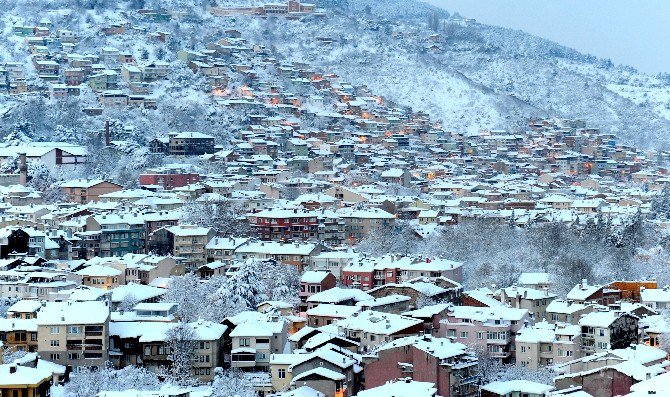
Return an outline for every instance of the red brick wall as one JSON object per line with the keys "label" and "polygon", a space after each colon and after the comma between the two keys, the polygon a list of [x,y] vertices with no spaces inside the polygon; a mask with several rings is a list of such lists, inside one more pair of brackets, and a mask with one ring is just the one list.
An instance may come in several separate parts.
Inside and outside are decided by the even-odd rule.
{"label": "red brick wall", "polygon": [[408,374],[403,374],[400,369],[398,363],[401,362],[410,364],[413,360],[412,350],[410,346],[407,346],[398,348],[379,351],[378,354],[379,360],[368,363],[364,366],[365,382],[366,389],[377,387],[383,385],[389,381],[402,377],[409,376]]}

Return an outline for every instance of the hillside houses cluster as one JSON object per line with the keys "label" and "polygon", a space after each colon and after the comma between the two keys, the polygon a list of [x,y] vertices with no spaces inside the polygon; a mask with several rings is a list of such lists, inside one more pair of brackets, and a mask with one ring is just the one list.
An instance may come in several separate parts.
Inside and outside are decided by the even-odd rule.
{"label": "hillside houses cluster", "polygon": [[[602,286],[583,279],[566,294],[558,294],[548,273],[524,273],[511,285],[465,289],[464,270],[469,263],[432,255],[363,254],[358,243],[406,224],[417,239],[481,218],[521,227],[544,222],[561,222],[579,227],[606,218],[615,223],[633,215],[648,215],[654,197],[668,181],[668,152],[635,149],[577,119],[531,120],[517,131],[483,130],[473,134],[447,130],[427,114],[402,107],[332,73],[320,72],[307,64],[279,62],[266,48],[243,40],[241,32],[229,31],[228,36],[203,48],[179,50],[177,59],[206,81],[215,105],[244,118],[228,143],[205,131],[168,131],[146,143],[152,155],[167,161],[143,170],[132,188],[107,179],[67,178],[54,186],[62,199],[51,201],[27,184],[27,165],[39,163],[69,176],[94,155],[81,146],[57,141],[0,146],[1,163],[19,162],[19,174],[0,175],[0,299],[7,303],[6,318],[0,318],[0,347],[27,354],[0,366],[0,395],[47,395],[50,386],[64,383],[84,368],[140,366],[159,375],[174,364],[169,345],[170,334],[180,326],[192,328],[195,342],[189,373],[201,385],[211,384],[219,368],[239,370],[250,376],[259,395],[280,397],[475,396],[632,396],[668,392],[670,362],[663,345],[670,326],[662,312],[670,307],[670,288],[651,280],[615,280]],[[169,64],[153,61],[143,64],[119,49],[103,47],[97,55],[76,55],[77,33],[59,31],[43,20],[37,27],[15,27],[15,34],[25,36],[41,79],[52,82],[52,90],[88,84],[104,106],[126,106],[153,81],[169,78]],[[271,300],[218,321],[180,319],[180,302],[168,299],[178,277],[193,273],[202,289],[220,278],[233,278],[244,265],[294,266],[301,277],[295,303]],[[523,380],[490,382],[484,378],[485,368],[512,364],[527,372],[551,367],[554,376],[552,385]],[[130,25],[104,26],[104,35],[126,34]],[[178,16],[144,9],[143,18],[161,20]],[[194,387],[157,395],[200,396]],[[103,150],[119,149],[107,127]],[[297,3],[299,13],[309,13],[308,5],[289,0],[286,13]],[[17,85],[20,73],[7,63],[6,72]],[[117,88],[124,80],[131,94]],[[141,106],[153,107],[147,95]]]}

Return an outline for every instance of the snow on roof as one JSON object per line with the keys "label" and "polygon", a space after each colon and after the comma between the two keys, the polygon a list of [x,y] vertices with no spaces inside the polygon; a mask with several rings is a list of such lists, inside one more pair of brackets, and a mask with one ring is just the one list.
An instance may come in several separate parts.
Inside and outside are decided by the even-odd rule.
{"label": "snow on roof", "polygon": [[159,297],[165,293],[165,289],[142,284],[130,283],[132,284],[122,285],[117,287],[112,290],[111,298],[113,303],[120,303],[127,296],[132,296],[137,301],[143,301]]}
{"label": "snow on roof", "polygon": [[481,387],[481,389],[500,395],[508,395],[509,393],[518,392],[542,395],[555,389],[552,386],[525,380],[513,380],[511,381],[499,381],[490,383]]}
{"label": "snow on roof", "polygon": [[347,318],[361,311],[361,308],[356,306],[349,306],[332,304],[322,303],[317,306],[307,310],[306,314],[309,316],[320,316],[338,318]]}
{"label": "snow on roof", "polygon": [[638,344],[622,349],[617,349],[611,350],[611,353],[625,360],[635,361],[636,362],[644,365],[656,361],[662,360],[666,357],[666,353],[660,349],[642,344]]}
{"label": "snow on roof", "polygon": [[450,309],[449,316],[458,319],[469,319],[477,321],[485,322],[489,320],[496,320],[519,321],[523,319],[527,315],[528,311],[527,309],[521,309],[506,307],[496,307],[492,308],[482,307],[458,306],[452,306]]}
{"label": "snow on roof", "polygon": [[583,315],[579,321],[579,326],[586,326],[602,328],[607,328],[622,315],[614,311],[595,311],[590,313]]}
{"label": "snow on roof", "polygon": [[337,287],[317,293],[307,298],[307,302],[330,303],[337,303],[349,300],[353,300],[357,302],[374,299],[374,297],[363,291],[356,289],[348,289]]}
{"label": "snow on roof", "polygon": [[325,346],[311,353],[307,354],[300,354],[301,359],[293,363],[289,368],[289,370],[300,364],[314,358],[318,358],[327,361],[336,366],[340,368],[347,368],[357,363],[357,361],[348,356],[342,354],[336,351],[331,350],[330,346]]}
{"label": "snow on roof", "polygon": [[37,321],[37,325],[64,325],[97,324],[101,324],[106,322],[110,315],[109,307],[106,302],[98,301],[75,302],[70,301],[66,302],[47,302],[40,312]]}
{"label": "snow on roof", "polygon": [[648,302],[670,302],[670,289],[665,288],[661,289],[650,289],[644,288],[646,289],[640,289],[641,301],[645,303]]}
{"label": "snow on roof", "polygon": [[334,339],[338,339],[347,341],[353,345],[357,346],[361,344],[352,340],[347,339],[347,338],[326,332],[322,332],[315,335],[309,338],[303,347],[305,349],[309,351],[313,350],[318,347],[323,346]]}
{"label": "snow on roof", "polygon": [[[176,323],[149,322],[110,322],[110,335],[117,335],[122,338],[139,337],[139,342],[157,342],[166,340],[166,332],[170,329],[180,324]],[[227,326],[209,321],[198,320],[187,324],[194,330],[197,340],[204,341],[211,341],[220,339],[228,328]]]}
{"label": "snow on roof", "polygon": [[[16,385],[30,385],[32,386],[39,385],[43,382],[49,381],[53,375],[51,371],[43,368],[34,368],[13,364],[2,364],[0,367],[0,387],[6,387]],[[11,373],[10,368],[15,370],[15,372]]]}
{"label": "snow on roof", "polygon": [[344,208],[338,211],[341,217],[346,218],[374,219],[395,219],[394,215],[387,212],[378,208],[362,209],[354,209]]}
{"label": "snow on roof", "polygon": [[512,286],[510,287],[503,288],[496,293],[496,295],[501,294],[501,291],[504,291],[506,296],[514,298],[521,297],[525,299],[534,300],[551,298],[555,298],[557,295],[540,290],[526,287]]}
{"label": "snow on roof", "polygon": [[323,367],[318,367],[311,370],[303,372],[298,375],[293,377],[292,383],[298,382],[302,379],[315,375],[332,380],[342,380],[346,378],[345,375]]}
{"label": "snow on roof", "polygon": [[247,238],[235,238],[231,237],[227,238],[217,237],[213,237],[207,244],[205,248],[208,249],[233,250],[237,248],[245,243],[250,240]]}
{"label": "snow on roof", "polygon": [[338,328],[342,328],[350,330],[357,330],[374,334],[383,335],[390,335],[404,330],[408,328],[422,324],[422,320],[416,319],[394,314],[368,310],[346,319],[340,320],[335,323]]}
{"label": "snow on roof", "polygon": [[546,284],[550,284],[550,275],[547,273],[542,273],[528,272],[526,273],[521,273],[518,279],[517,283],[522,286],[531,285]]}
{"label": "snow on roof", "polygon": [[300,255],[305,256],[310,254],[316,247],[316,245],[312,243],[284,243],[272,241],[261,241],[257,242],[249,242],[237,248],[236,253],[256,254],[277,255]]}
{"label": "snow on roof", "polygon": [[37,332],[37,324],[35,319],[20,319],[4,318],[0,318],[0,332],[24,331],[29,332]]}
{"label": "snow on roof", "polygon": [[107,183],[107,181],[96,179],[74,179],[76,180],[71,180],[63,183],[59,186],[66,188],[89,188],[97,185],[103,183]]}
{"label": "snow on roof", "polygon": [[394,294],[383,297],[377,298],[370,300],[368,300],[355,303],[357,307],[367,308],[393,304],[395,303],[402,302],[410,301],[411,299],[410,297],[403,295]]}
{"label": "snow on roof", "polygon": [[398,347],[409,346],[413,346],[441,360],[449,358],[463,355],[467,353],[467,346],[461,343],[452,342],[449,338],[438,338],[427,335],[422,335],[420,336],[410,336],[398,339],[383,345],[378,348],[379,351],[392,349]]}
{"label": "snow on roof", "polygon": [[30,300],[21,300],[11,305],[7,310],[7,312],[34,312],[40,309],[41,305],[40,301]]}
{"label": "snow on roof", "polygon": [[656,392],[657,395],[667,394],[662,392],[670,393],[670,372],[668,372],[657,376],[647,380],[643,380],[640,382],[632,385],[630,388],[631,391],[646,396],[654,393],[649,392]]}
{"label": "snow on roof", "polygon": [[357,395],[357,397],[387,397],[391,396],[396,397],[432,397],[436,395],[437,391],[434,383],[428,382],[421,382],[410,380],[401,380],[391,383],[387,383],[381,386],[376,387],[361,391]]}
{"label": "snow on roof", "polygon": [[381,175],[382,178],[397,178],[402,177],[403,173],[404,175],[404,170],[402,169],[396,168],[392,168],[382,172]]}
{"label": "snow on roof", "polygon": [[281,393],[276,396],[278,397],[326,397],[324,394],[310,387],[306,386],[302,386],[294,390]]}
{"label": "snow on roof", "polygon": [[168,227],[167,230],[176,236],[184,237],[191,236],[203,236],[209,234],[213,229],[205,227],[201,227],[189,225],[181,225],[177,226]]}
{"label": "snow on roof", "polygon": [[585,309],[590,306],[585,304],[579,303],[570,302],[563,300],[553,300],[548,304],[546,311],[550,313],[571,314]]}
{"label": "snow on roof", "polygon": [[571,289],[571,291],[565,296],[569,300],[580,301],[584,301],[594,294],[603,287],[599,285],[589,285],[585,282],[581,282]]}
{"label": "snow on roof", "polygon": [[301,282],[311,284],[320,284],[329,274],[333,274],[329,271],[317,270],[312,270],[310,271],[306,271],[302,274],[301,278]]}
{"label": "snow on roof", "polygon": [[437,314],[447,309],[450,305],[447,303],[441,303],[443,304],[438,304],[426,306],[422,307],[422,308],[402,313],[402,315],[415,318],[427,318]]}
{"label": "snow on roof", "polygon": [[109,266],[99,265],[91,265],[74,273],[82,276],[103,277],[115,277],[121,275],[122,271]]}
{"label": "snow on roof", "polygon": [[265,321],[248,321],[237,325],[234,329],[230,334],[231,337],[272,337],[276,328],[272,323]]}
{"label": "snow on roof", "polygon": [[213,136],[198,132],[188,132],[184,131],[186,132],[181,132],[174,135],[174,138],[181,139],[214,139],[214,137]]}

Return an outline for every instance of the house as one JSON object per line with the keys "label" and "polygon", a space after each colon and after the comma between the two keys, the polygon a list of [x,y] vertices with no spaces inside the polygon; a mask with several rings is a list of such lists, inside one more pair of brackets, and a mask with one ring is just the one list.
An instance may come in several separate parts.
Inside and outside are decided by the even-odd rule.
{"label": "house", "polygon": [[235,250],[236,259],[240,262],[245,262],[249,259],[264,260],[274,260],[283,264],[296,266],[301,271],[311,261],[311,257],[319,253],[322,246],[312,243],[290,243],[267,241],[258,241],[256,242],[248,242]]}
{"label": "house", "polygon": [[92,265],[91,265],[74,273],[82,277],[82,285],[99,288],[106,290],[110,290],[119,286],[126,281],[122,271],[109,266],[97,265]]}
{"label": "house", "polygon": [[307,319],[307,325],[311,327],[319,327],[325,325],[329,325],[339,320],[348,318],[360,312],[361,308],[356,306],[352,306],[329,304],[321,304],[306,311]]}
{"label": "house", "polygon": [[[241,317],[245,319],[236,324],[230,334],[231,341],[230,362],[231,367],[246,371],[269,371],[271,355],[283,352],[287,335],[287,324],[282,317],[254,312],[254,316],[245,317],[244,312],[235,317]],[[234,323],[234,319],[229,321]]]}
{"label": "house", "polygon": [[396,168],[392,168],[381,172],[380,177],[381,181],[383,182],[395,184],[405,187],[410,187],[411,183],[411,175],[408,169],[404,169]]}
{"label": "house", "polygon": [[52,385],[53,373],[45,368],[33,368],[12,363],[0,364],[0,395],[7,396],[50,397],[50,389]]}
{"label": "house", "polygon": [[395,295],[406,296],[410,298],[408,304],[413,308],[418,308],[421,302],[434,302],[447,301],[458,304],[461,300],[462,286],[447,279],[440,286],[420,278],[410,282],[400,283],[398,284],[394,283],[386,284],[368,291],[370,295],[377,299]]}
{"label": "house", "polygon": [[547,396],[549,392],[555,390],[554,386],[542,384],[535,382],[524,380],[514,380],[510,381],[499,381],[490,383],[482,386],[480,397],[510,397],[514,396],[533,397],[543,397]]}
{"label": "house", "polygon": [[420,382],[407,379],[386,384],[362,391],[357,394],[356,397],[375,397],[386,396],[409,397],[433,397],[437,396],[437,389],[434,383],[428,382]]}
{"label": "house", "polygon": [[347,289],[338,287],[334,287],[327,290],[315,293],[306,299],[309,308],[315,307],[321,304],[336,304],[340,305],[353,306],[358,302],[375,299],[372,296],[362,291],[354,289]]}
{"label": "house", "polygon": [[200,175],[197,173],[188,171],[185,167],[161,167],[159,168],[148,169],[139,175],[139,182],[140,186],[161,186],[163,190],[171,190],[175,188],[181,187],[200,182]]}
{"label": "house", "polygon": [[552,301],[546,308],[546,320],[552,323],[558,322],[563,323],[578,324],[578,323],[582,316],[595,310],[595,305],[591,304],[575,303],[571,301],[559,300],[558,299]]}
{"label": "house", "polygon": [[35,319],[7,318],[0,318],[0,342],[2,342],[4,348],[11,349],[8,351],[18,351],[33,352],[37,351],[38,346],[37,337],[37,324]]}
{"label": "house", "polygon": [[519,287],[530,288],[542,291],[546,289],[550,290],[552,285],[549,273],[525,272],[518,277],[517,284]]}
{"label": "house", "polygon": [[116,256],[120,257],[129,254],[137,254],[144,250],[144,219],[140,216],[130,213],[114,213],[110,214],[90,216],[86,218],[86,232],[98,232],[100,235],[100,249],[99,256],[104,257]]}
{"label": "house", "polygon": [[365,388],[371,390],[395,381],[407,381],[412,379],[431,382],[437,390],[437,395],[446,397],[453,396],[476,396],[478,392],[478,364],[476,356],[463,344],[454,342],[446,338],[435,338],[427,335],[400,338],[379,346],[374,352],[364,357]]}
{"label": "house", "polygon": [[182,263],[187,271],[194,271],[207,263],[207,252],[206,247],[209,241],[214,237],[215,233],[214,229],[195,226],[193,225],[181,225],[177,226],[164,227],[157,230],[150,235],[149,240],[148,249],[159,255],[171,255],[182,258]]}
{"label": "house", "polygon": [[670,309],[670,286],[665,286],[661,289],[643,288],[645,287],[640,288],[640,297],[641,303],[650,308],[656,310],[661,310]]}
{"label": "house", "polygon": [[581,328],[581,348],[585,353],[601,352],[610,349],[619,349],[627,347],[638,342],[638,318],[630,314],[607,310],[606,308],[600,308],[583,316],[579,321],[579,325]]}
{"label": "house", "polygon": [[665,370],[659,366],[646,366],[632,360],[621,362],[617,364],[604,366],[589,370],[564,375],[554,378],[555,386],[562,389],[569,387],[578,386],[585,392],[595,396],[617,396],[630,395],[628,393],[635,384],[639,382],[648,380],[665,373]]}
{"label": "house", "polygon": [[60,185],[62,191],[67,197],[69,201],[83,204],[99,200],[100,196],[108,193],[117,192],[122,190],[122,186],[108,181],[89,179],[77,179],[64,182]]}
{"label": "house", "polygon": [[619,290],[610,289],[606,286],[598,285],[589,285],[587,280],[583,279],[580,283],[571,289],[566,296],[566,300],[578,303],[584,303],[591,302],[603,305],[613,304],[620,299],[621,294]]}
{"label": "house", "polygon": [[303,273],[300,280],[301,284],[299,295],[301,302],[301,311],[305,311],[307,308],[307,298],[315,294],[335,287],[337,283],[335,276],[329,271],[310,270]]}
{"label": "house", "polygon": [[239,237],[213,237],[206,245],[208,263],[216,262],[230,265],[235,258],[235,250],[249,241],[249,238]]}
{"label": "house", "polygon": [[339,321],[334,324],[337,328],[339,334],[344,336],[349,339],[360,343],[359,352],[366,352],[371,350],[380,345],[402,337],[417,335],[423,332],[423,321],[399,315],[368,310]]}
{"label": "house", "polygon": [[516,361],[516,365],[525,368],[532,370],[536,370],[539,368],[567,362],[582,357],[583,354],[580,348],[581,334],[581,328],[577,325],[561,323],[552,324],[545,322],[538,322],[534,326],[521,329],[517,334],[515,339]]}
{"label": "house", "polygon": [[28,300],[19,300],[7,309],[7,318],[14,319],[35,319],[38,313],[42,306],[41,306],[40,302]]}
{"label": "house", "polygon": [[169,154],[177,156],[197,156],[209,153],[213,153],[217,150],[214,149],[214,141],[216,139],[212,136],[198,132],[184,132],[176,133],[169,133]]}
{"label": "house", "polygon": [[37,321],[38,349],[41,355],[58,364],[75,367],[87,367],[95,369],[102,369],[108,359],[108,349],[110,310],[106,301],[96,301],[76,302],[68,301],[66,302],[47,302],[40,311]]}
{"label": "house", "polygon": [[[181,323],[169,323],[126,322],[112,324],[112,332],[121,340],[136,340],[140,353],[141,362],[149,371],[159,372],[161,367],[169,367],[172,362],[168,359],[169,349],[166,344],[170,329],[179,325]],[[195,349],[191,366],[191,375],[202,382],[211,382],[215,376],[215,367],[224,367],[224,335],[228,329],[226,325],[200,320],[192,323],[186,323],[188,328],[192,329],[195,336]]]}
{"label": "house", "polygon": [[291,239],[296,240],[313,240],[317,237],[319,221],[318,218],[318,212],[294,209],[268,209],[253,214],[250,222],[258,237],[263,240],[270,240],[275,241]]}
{"label": "house", "polygon": [[504,307],[487,308],[460,306],[452,306],[448,312],[446,317],[440,321],[439,335],[443,337],[456,338],[459,342],[479,348],[488,352],[491,357],[505,363],[515,362],[515,339],[519,330],[526,326],[531,325],[533,321],[526,309],[520,309]]}
{"label": "house", "polygon": [[538,290],[530,288],[519,287],[515,284],[510,287],[503,288],[496,292],[497,297],[501,302],[505,303],[511,307],[527,309],[531,317],[538,320],[542,319],[546,317],[546,308],[558,295],[547,292],[549,290]]}

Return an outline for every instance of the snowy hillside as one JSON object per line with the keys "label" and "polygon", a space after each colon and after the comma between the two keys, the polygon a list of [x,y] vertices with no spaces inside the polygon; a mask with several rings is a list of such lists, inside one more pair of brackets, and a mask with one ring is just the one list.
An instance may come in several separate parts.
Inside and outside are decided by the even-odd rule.
{"label": "snowy hillside", "polygon": [[[510,127],[526,116],[581,117],[606,131],[616,132],[627,141],[645,146],[666,147],[670,139],[670,115],[667,98],[670,87],[666,82],[640,73],[629,67],[619,66],[519,31],[474,23],[464,23],[462,19],[440,20],[437,31],[428,29],[428,21],[435,9],[423,4],[415,7],[410,0],[385,0],[382,6],[364,2],[350,7],[348,12],[339,11],[325,18],[288,21],[253,20],[259,38],[264,38],[289,60],[302,60],[311,62],[338,73],[353,83],[363,84],[399,103],[430,112],[448,128],[470,130],[492,127]],[[405,8],[411,11],[401,19],[388,20]],[[246,27],[250,22],[241,18],[235,22]],[[324,44],[322,38],[332,39],[332,44]],[[269,28],[273,30],[272,36],[262,33]],[[429,38],[436,32],[440,37]]]}

